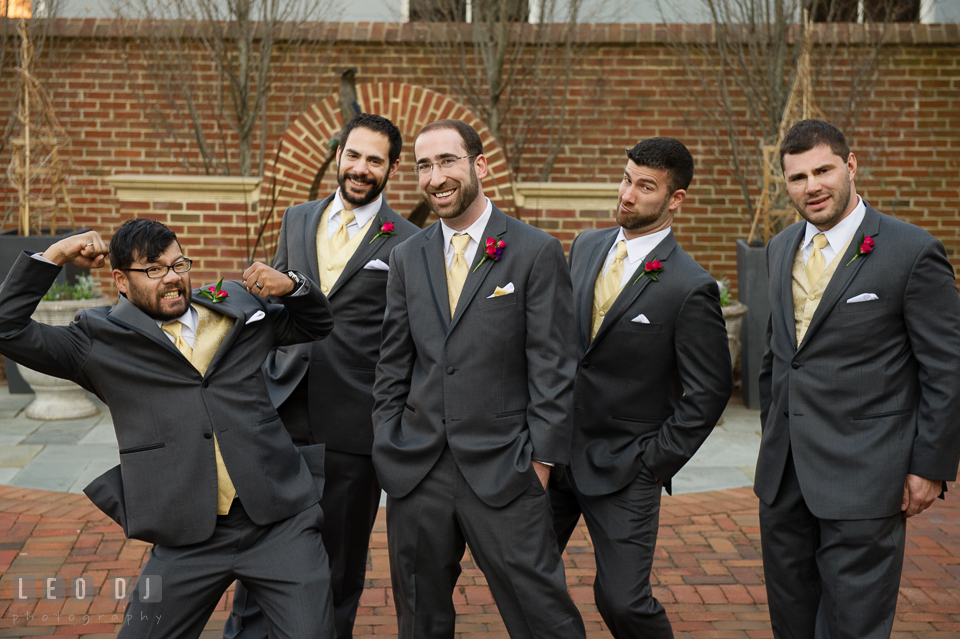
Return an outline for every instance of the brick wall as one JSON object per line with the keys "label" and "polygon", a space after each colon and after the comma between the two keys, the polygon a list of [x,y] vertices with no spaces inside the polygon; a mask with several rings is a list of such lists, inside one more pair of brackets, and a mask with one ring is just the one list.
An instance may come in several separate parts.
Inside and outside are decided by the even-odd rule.
{"label": "brick wall", "polygon": [[[593,41],[574,73],[572,113],[577,127],[550,177],[557,182],[617,183],[624,167],[623,149],[646,137],[671,134],[688,144],[698,161],[697,174],[674,226],[679,242],[716,277],[736,278],[734,239],[745,237],[750,227],[740,191],[730,176],[723,149],[706,136],[685,93],[684,69],[668,44],[668,32],[656,25],[601,25],[584,28],[584,38]],[[850,143],[862,165],[857,188],[874,207],[927,228],[944,242],[954,263],[960,265],[960,218],[956,213],[960,176],[960,25],[900,25],[884,52],[888,65]],[[58,26],[59,46],[69,61],[51,83],[57,113],[73,141],[65,153],[70,165],[70,192],[79,224],[92,226],[107,236],[127,217],[147,214],[172,222],[186,243],[214,265],[203,266],[213,276],[229,266],[207,250],[243,224],[240,211],[204,211],[199,221],[179,225],[176,212],[119,200],[108,176],[119,173],[182,174],[186,171],[143,114],[132,80],[149,89],[151,80],[142,73],[129,74],[120,56],[136,61],[138,53],[130,41],[117,37],[123,26],[108,20],[63,20]],[[336,39],[334,46],[285,69],[267,109],[267,134],[254,145],[265,145],[269,162],[282,138],[285,144],[276,170],[267,167],[263,189],[265,197],[276,174],[280,206],[302,200],[326,144],[339,119],[334,108],[338,75],[345,66],[357,66],[361,102],[398,120],[406,141],[399,173],[386,190],[390,202],[405,215],[417,202],[411,143],[417,128],[437,115],[466,113],[448,98],[442,74],[415,24],[316,24],[311,37]],[[496,203],[569,243],[581,229],[609,225],[615,201],[589,208],[516,208],[504,169],[498,168]],[[519,179],[533,181],[547,150],[534,144]],[[0,78],[0,108],[9,109],[13,93],[11,69],[3,69]],[[322,87],[306,101],[296,90],[308,77]],[[165,94],[156,87],[142,93],[149,104],[162,104]],[[319,192],[326,196],[335,186],[334,169],[329,170]],[[235,135],[224,131],[225,145],[235,149]],[[181,149],[186,156],[195,152],[187,142]],[[852,45],[845,55],[856,57],[859,51]],[[681,27],[695,33],[698,25]]]}

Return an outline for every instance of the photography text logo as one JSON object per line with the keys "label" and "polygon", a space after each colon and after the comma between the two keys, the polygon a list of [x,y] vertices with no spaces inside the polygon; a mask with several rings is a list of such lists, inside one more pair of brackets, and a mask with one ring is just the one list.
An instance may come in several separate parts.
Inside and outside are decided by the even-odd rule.
{"label": "photography text logo", "polygon": [[[98,587],[91,575],[73,576],[51,576],[41,577],[22,575],[4,579],[8,598],[14,603],[23,603],[39,599],[45,602],[55,602],[70,599],[80,602],[90,602],[97,596],[107,596],[112,602],[128,602],[135,599],[143,603],[159,603],[162,599],[162,578],[158,575],[142,575],[138,578],[127,576],[110,576]],[[160,618],[152,619],[141,613],[141,619],[137,620],[131,615],[111,615],[96,615],[101,619],[96,619],[91,615],[71,615],[67,621],[76,621],[85,624],[95,621],[104,621],[116,623],[121,622],[128,625],[136,621],[144,622],[149,621],[159,624]],[[19,618],[26,623],[37,618],[36,615],[18,616],[13,614],[12,618],[15,624]],[[43,615],[45,622],[49,615]],[[62,616],[57,614],[58,622]]]}

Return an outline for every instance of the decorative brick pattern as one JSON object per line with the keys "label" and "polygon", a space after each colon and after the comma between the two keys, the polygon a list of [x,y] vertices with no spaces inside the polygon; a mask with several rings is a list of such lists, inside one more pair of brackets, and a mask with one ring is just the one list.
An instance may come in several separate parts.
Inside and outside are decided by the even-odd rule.
{"label": "decorative brick pattern", "polygon": [[[94,507],[85,496],[0,486],[0,637],[24,637],[104,639],[117,633],[123,606],[110,599],[110,580],[138,574],[150,545],[124,539],[121,530]],[[758,519],[758,502],[750,489],[734,489],[690,495],[664,496],[652,580],[654,592],[666,608],[678,639],[717,637],[764,639],[771,637],[763,578]],[[960,634],[960,544],[960,484],[952,483],[944,501],[908,521],[904,567],[893,637],[897,639],[950,639]],[[380,511],[372,536],[366,586],[360,603],[354,636],[360,639],[390,638],[397,635],[389,572],[384,509]],[[508,638],[489,590],[468,551],[461,563],[463,571],[454,594],[458,639]],[[584,619],[590,639],[610,637],[595,607],[592,588],[595,564],[590,537],[581,521],[564,555],[568,588]],[[13,602],[15,576],[78,575],[92,575],[99,591],[91,601]],[[232,604],[232,591],[220,600],[206,629],[217,637]]]}
{"label": "decorative brick pattern", "polygon": [[[672,37],[688,41],[711,28],[703,25],[583,25],[580,36],[591,43],[573,73],[571,112],[572,134],[549,179],[558,182],[617,183],[625,161],[622,150],[647,136],[672,135],[687,143],[697,160],[697,174],[673,227],[680,244],[716,277],[736,278],[734,241],[749,232],[743,198],[728,169],[723,146],[705,132],[684,89],[686,72],[669,45]],[[952,261],[960,266],[960,220],[956,212],[960,186],[960,24],[894,26],[884,56],[888,64],[850,142],[859,159],[858,191],[877,209],[922,226],[942,240]],[[387,188],[388,201],[406,215],[418,201],[411,144],[417,129],[436,114],[462,113],[448,95],[443,70],[423,42],[426,33],[422,25],[375,23],[307,25],[308,38],[336,38],[329,56],[290,61],[276,84],[267,109],[266,137],[254,139],[255,148],[265,147],[269,166],[281,139],[285,145],[277,173],[282,207],[303,198],[332,132],[341,126],[334,105],[340,71],[346,66],[357,66],[360,100],[366,109],[382,111],[399,121],[406,140],[400,171]],[[119,203],[105,178],[116,173],[185,174],[184,169],[152,128],[140,108],[120,58],[137,61],[136,46],[119,37],[138,25],[107,20],[83,19],[58,21],[57,50],[72,61],[51,83],[53,103],[72,140],[63,157],[69,162],[69,190],[79,223],[93,227],[109,237],[120,222],[138,210]],[[615,202],[589,210],[572,208],[521,209],[514,206],[507,182],[498,180],[499,195],[489,180],[486,184],[498,205],[557,236],[567,245],[583,229],[610,225]],[[840,52],[855,59],[863,26],[843,25],[824,29],[820,37],[854,43]],[[527,152],[519,181],[534,181],[546,154],[546,141],[541,135]],[[14,73],[0,75],[0,106],[10,111]],[[329,88],[303,101],[304,79],[320,77]],[[848,80],[843,74],[824,82],[817,98],[825,100]],[[243,223],[236,218],[182,227],[187,235],[220,225]],[[319,192],[325,195],[333,190],[335,170],[329,170]],[[236,136],[226,126],[222,137],[228,149],[236,149]],[[164,93],[156,86],[146,97],[161,104]],[[202,236],[184,238],[190,246],[205,247]],[[10,206],[12,194],[7,190],[4,210]],[[264,181],[264,198],[269,194],[270,179]],[[184,153],[196,152],[187,141]]]}

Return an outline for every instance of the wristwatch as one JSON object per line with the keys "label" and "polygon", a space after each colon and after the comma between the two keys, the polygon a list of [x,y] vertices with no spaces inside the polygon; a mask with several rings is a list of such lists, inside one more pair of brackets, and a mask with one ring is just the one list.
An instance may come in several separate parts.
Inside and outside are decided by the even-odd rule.
{"label": "wristwatch", "polygon": [[290,294],[295,294],[300,290],[304,283],[302,276],[298,272],[293,270],[290,270],[285,273],[294,283],[295,286],[293,290]]}

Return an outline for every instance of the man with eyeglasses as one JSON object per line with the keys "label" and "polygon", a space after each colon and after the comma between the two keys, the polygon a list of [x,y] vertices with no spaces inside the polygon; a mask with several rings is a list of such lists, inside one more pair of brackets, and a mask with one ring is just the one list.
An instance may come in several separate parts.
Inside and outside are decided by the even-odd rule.
{"label": "man with eyeglasses", "polygon": [[[256,595],[277,637],[335,638],[327,559],[320,535],[323,446],[295,447],[270,400],[260,367],[272,347],[322,339],[334,325],[328,301],[309,281],[297,272],[281,273],[259,262],[244,271],[243,281],[190,291],[190,267],[173,232],[158,222],[136,219],[122,224],[107,246],[95,231],[60,240],[42,254],[20,256],[0,289],[0,351],[21,364],[50,375],[71,379],[110,406],[122,462],[84,489],[89,498],[124,529],[125,536],[155,544],[128,603],[119,637],[197,637],[229,584],[238,578]],[[50,327],[29,318],[65,262],[87,268],[103,266],[108,253],[120,299],[116,306],[82,310],[68,327]],[[282,303],[266,303],[271,295]]]}
{"label": "man with eyeglasses", "polygon": [[573,412],[574,342],[572,287],[561,244],[553,237],[504,214],[485,197],[480,181],[487,175],[487,162],[478,132],[460,120],[442,120],[424,127],[414,144],[420,192],[440,221],[395,248],[392,255],[379,365],[375,385],[373,462],[387,495],[387,531],[392,583],[401,639],[446,639],[454,637],[456,614],[452,600],[466,544],[484,574],[510,637],[572,639],[585,636],[584,624],[566,589],[564,570],[553,529],[546,488],[551,466],[568,463]]}
{"label": "man with eyeglasses", "polygon": [[[376,114],[360,114],[345,124],[336,156],[338,189],[328,197],[289,208],[284,212],[274,267],[279,270],[295,269],[306,274],[329,299],[337,324],[327,339],[275,350],[264,366],[269,393],[296,445],[321,443],[325,445],[325,486],[321,503],[325,516],[323,536],[330,563],[337,639],[350,639],[364,586],[370,536],[379,508],[381,490],[371,459],[373,432],[371,416],[374,373],[379,355],[381,326],[386,304],[386,287],[392,249],[419,230],[390,208],[381,192],[399,168],[402,145],[401,133],[391,121]],[[237,586],[232,613],[224,628],[224,639],[267,639],[267,628],[254,600],[242,585]]]}

